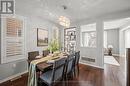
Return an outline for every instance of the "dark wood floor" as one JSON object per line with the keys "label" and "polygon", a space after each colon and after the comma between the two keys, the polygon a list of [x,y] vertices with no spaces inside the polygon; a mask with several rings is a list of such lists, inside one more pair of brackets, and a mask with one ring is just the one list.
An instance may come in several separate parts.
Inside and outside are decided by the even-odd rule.
{"label": "dark wood floor", "polygon": [[[96,68],[84,65],[80,64],[80,68],[79,71],[80,69],[79,75],[80,76],[76,77],[75,78],[70,80],[65,83],[66,85],[67,86],[104,86],[104,80],[103,82],[104,78],[104,74],[102,73],[105,72],[101,69]],[[63,85],[64,83],[61,85],[61,84],[57,86],[65,86]]]}
{"label": "dark wood floor", "polygon": [[[58,86],[121,86],[121,83],[119,82],[118,75],[119,70],[118,66],[114,66],[105,64],[105,68],[104,70],[88,66],[80,64],[80,69],[79,76],[69,80],[70,81],[65,82],[61,82],[55,85]],[[4,85],[0,84],[0,86],[7,86],[5,85]],[[17,85],[14,86],[21,86],[21,85],[21,84]],[[24,83],[26,82],[22,82],[22,81],[21,79],[21,83]],[[6,85],[9,86],[13,86],[11,85]],[[24,86],[26,85],[22,85],[23,86]],[[15,83],[17,83],[16,81]]]}
{"label": "dark wood floor", "polygon": [[[118,75],[119,69],[119,67],[118,66],[114,66],[105,64],[105,68],[104,70],[88,66],[85,65],[81,65],[80,63],[80,70],[79,77],[72,79],[74,80],[68,80],[70,81],[66,82],[66,86],[122,86],[120,82],[119,81]],[[61,84],[57,86],[64,86],[63,84],[61,85]]]}

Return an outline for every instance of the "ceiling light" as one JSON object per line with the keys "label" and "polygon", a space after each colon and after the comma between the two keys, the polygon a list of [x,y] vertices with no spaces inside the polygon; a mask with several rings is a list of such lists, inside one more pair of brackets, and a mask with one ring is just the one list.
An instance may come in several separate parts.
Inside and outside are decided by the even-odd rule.
{"label": "ceiling light", "polygon": [[67,17],[63,16],[60,16],[59,19],[59,24],[68,28],[70,25],[70,21]]}

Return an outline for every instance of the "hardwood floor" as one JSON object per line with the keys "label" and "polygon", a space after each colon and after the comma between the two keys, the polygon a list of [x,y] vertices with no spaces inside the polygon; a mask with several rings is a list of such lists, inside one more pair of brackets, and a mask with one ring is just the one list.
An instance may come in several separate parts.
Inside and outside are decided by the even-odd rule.
{"label": "hardwood floor", "polygon": [[63,84],[66,84],[66,86],[104,86],[104,85],[103,81],[104,83],[103,79],[104,77],[103,76],[103,72],[105,72],[101,69],[96,68],[84,65],[80,64],[80,68],[79,71],[80,69],[79,76],[80,77],[77,77],[64,83],[62,83],[62,85],[61,84],[57,86],[63,86],[65,86]]}
{"label": "hardwood floor", "polygon": [[27,86],[28,76],[28,74],[24,74],[20,76],[13,79],[7,81],[3,83],[0,83],[0,86]]}
{"label": "hardwood floor", "polygon": [[[122,86],[120,82],[119,81],[118,76],[119,68],[118,66],[114,66],[105,64],[105,69],[103,69],[105,70],[96,68],[89,66],[85,66],[87,65],[80,64],[80,69],[79,76],[69,80],[65,82],[61,82],[56,84],[55,86]],[[5,85],[4,85],[0,84],[0,86],[7,86]],[[20,84],[18,85],[14,85],[16,86],[20,86],[22,85]],[[13,86],[11,85],[6,85],[9,86]],[[21,86],[26,86],[27,85],[23,85]],[[26,82],[22,82],[20,83],[24,83]],[[15,83],[17,83],[16,81]]]}
{"label": "hardwood floor", "polygon": [[71,79],[70,80],[65,82],[61,82],[55,86],[122,86],[120,82],[119,81],[118,76],[119,68],[118,66],[114,66],[105,64],[105,68],[104,70],[102,69],[95,68],[93,67],[80,64],[80,69],[79,76],[75,78]]}

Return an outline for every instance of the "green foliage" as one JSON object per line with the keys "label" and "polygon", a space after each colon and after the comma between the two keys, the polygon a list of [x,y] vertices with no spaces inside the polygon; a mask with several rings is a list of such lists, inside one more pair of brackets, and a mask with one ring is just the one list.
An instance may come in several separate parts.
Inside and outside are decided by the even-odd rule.
{"label": "green foliage", "polygon": [[50,52],[55,52],[59,50],[60,46],[59,41],[56,39],[52,40],[51,41],[49,44],[48,50],[52,51]]}

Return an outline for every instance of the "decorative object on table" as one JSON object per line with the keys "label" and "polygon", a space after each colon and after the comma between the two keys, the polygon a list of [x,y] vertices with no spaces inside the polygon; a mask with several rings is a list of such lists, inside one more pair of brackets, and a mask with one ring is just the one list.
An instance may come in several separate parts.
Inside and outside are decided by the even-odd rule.
{"label": "decorative object on table", "polygon": [[52,40],[51,41],[49,44],[48,50],[50,50],[50,53],[55,53],[53,52],[59,51],[60,47],[59,41],[56,39]]}
{"label": "decorative object on table", "polygon": [[64,31],[64,51],[71,52],[71,51],[75,51],[76,43],[76,27],[72,27],[70,28],[66,28]]}
{"label": "decorative object on table", "polygon": [[37,46],[48,46],[48,30],[37,28]]}
{"label": "decorative object on table", "polygon": [[50,51],[48,50],[43,50],[43,55],[42,53],[43,57],[47,57],[45,56],[49,55]]}
{"label": "decorative object on table", "polygon": [[38,55],[40,56],[37,56],[34,58],[38,59],[42,58],[42,56]]}
{"label": "decorative object on table", "polygon": [[112,56],[112,52],[113,46],[112,45],[108,45],[108,55]]}
{"label": "decorative object on table", "polygon": [[54,54],[54,56],[58,56],[61,52],[60,51],[56,51],[52,54]]}
{"label": "decorative object on table", "polygon": [[52,64],[56,61],[54,60],[48,60],[47,62],[48,64]]}

